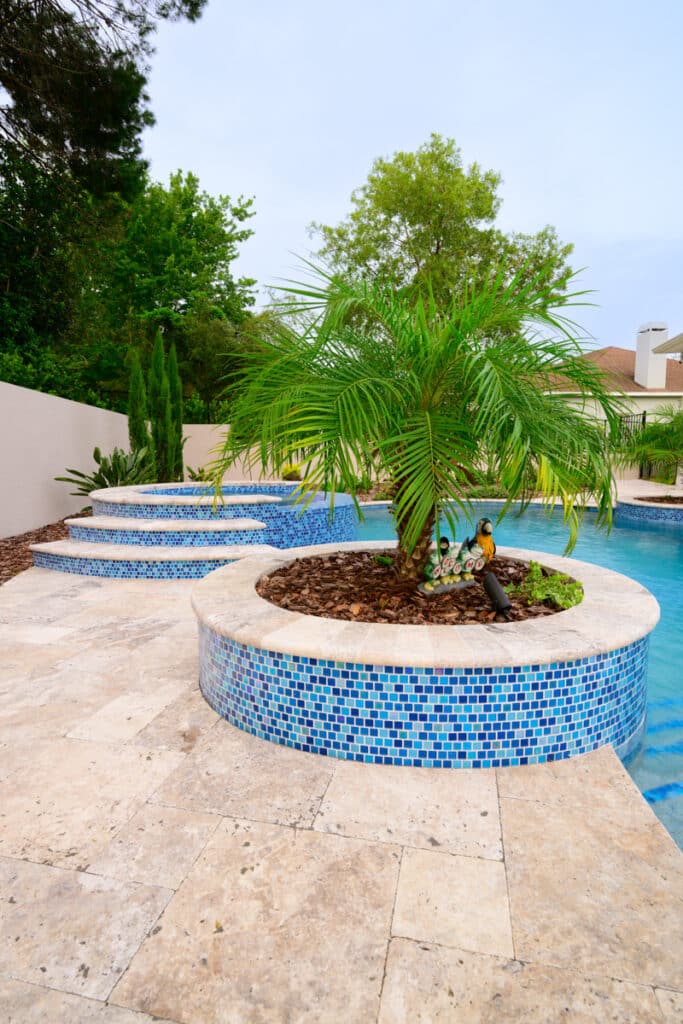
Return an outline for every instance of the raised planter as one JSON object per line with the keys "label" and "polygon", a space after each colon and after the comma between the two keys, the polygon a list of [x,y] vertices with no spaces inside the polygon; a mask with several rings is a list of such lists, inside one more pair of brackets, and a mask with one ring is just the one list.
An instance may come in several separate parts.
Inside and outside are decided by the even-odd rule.
{"label": "raised planter", "polygon": [[199,621],[201,690],[211,707],[233,724],[260,737],[303,750],[358,761],[434,767],[493,767],[555,760],[611,744],[623,757],[637,744],[644,729],[649,635],[659,619],[659,606],[650,592],[625,576],[585,563],[531,551],[501,548],[500,555],[536,561],[583,581],[585,596],[581,605],[555,615],[519,623],[461,626],[401,626],[326,619],[290,612],[265,601],[254,590],[258,579],[291,559],[343,548],[386,549],[385,541],[299,548],[271,556],[252,556],[211,574],[193,588],[193,606]]}
{"label": "raised planter", "polygon": [[673,503],[649,502],[632,499],[617,501],[614,513],[614,521],[616,525],[632,522],[637,523],[644,523],[651,522],[658,523],[667,522],[683,525],[683,505]]}

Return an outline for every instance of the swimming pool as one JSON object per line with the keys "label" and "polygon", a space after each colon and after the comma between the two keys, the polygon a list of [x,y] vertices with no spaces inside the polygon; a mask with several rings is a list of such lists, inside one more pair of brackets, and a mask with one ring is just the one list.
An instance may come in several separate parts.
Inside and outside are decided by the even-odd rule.
{"label": "swimming pool", "polygon": [[[614,527],[609,536],[595,527],[596,514],[588,512],[573,556],[618,571],[639,581],[655,595],[661,606],[661,621],[651,636],[648,684],[648,717],[644,742],[627,764],[628,771],[678,844],[683,848],[683,530],[679,524],[625,524]],[[566,545],[567,531],[558,512],[551,519],[541,508],[531,506],[521,518],[511,513],[493,531],[498,544],[561,553]],[[395,539],[390,517],[385,507],[365,508],[365,517],[359,528],[359,538],[365,540]],[[473,505],[473,520],[487,514],[495,524],[500,505],[493,502],[478,502]],[[465,522],[458,540],[471,531],[472,522]]]}

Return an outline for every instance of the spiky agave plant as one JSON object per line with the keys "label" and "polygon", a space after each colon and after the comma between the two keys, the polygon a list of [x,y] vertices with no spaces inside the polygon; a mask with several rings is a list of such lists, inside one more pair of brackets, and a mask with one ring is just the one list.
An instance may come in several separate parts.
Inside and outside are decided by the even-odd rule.
{"label": "spiky agave plant", "polygon": [[[455,534],[457,512],[467,511],[469,489],[485,464],[497,473],[511,500],[539,491],[549,504],[561,501],[570,531],[569,549],[574,544],[586,497],[592,494],[603,522],[611,519],[613,480],[605,430],[578,407],[577,397],[596,401],[613,430],[622,408],[610,394],[600,371],[582,356],[575,325],[564,317],[562,308],[579,302],[582,292],[553,298],[555,309],[549,309],[550,294],[543,274],[525,285],[520,274],[506,284],[504,267],[478,290],[465,293],[447,309],[439,309],[428,294],[417,302],[375,283],[346,282],[311,264],[316,283],[288,286],[286,312],[295,315],[271,324],[270,335],[246,358],[242,390],[233,407],[230,430],[214,467],[217,480],[237,458],[277,470],[291,460],[305,463],[301,492],[350,489],[361,465],[373,465],[378,478],[391,481],[398,546],[395,565],[401,577],[418,579],[428,558],[433,531],[443,514]],[[572,406],[552,388],[559,383],[575,395]]]}

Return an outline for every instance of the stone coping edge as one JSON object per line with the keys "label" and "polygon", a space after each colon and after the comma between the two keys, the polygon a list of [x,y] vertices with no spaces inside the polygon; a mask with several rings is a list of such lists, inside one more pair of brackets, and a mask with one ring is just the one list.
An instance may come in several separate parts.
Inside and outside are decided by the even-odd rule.
{"label": "stone coping edge", "polygon": [[158,562],[218,561],[228,558],[241,559],[251,555],[267,556],[278,553],[278,549],[268,544],[259,545],[233,544],[206,546],[189,546],[179,545],[169,546],[105,544],[82,541],[71,541],[67,539],[30,545],[30,550],[46,555],[59,556],[65,558],[89,559],[107,562],[115,561]]}
{"label": "stone coping edge", "polygon": [[567,573],[584,583],[584,601],[579,605],[551,616],[518,623],[498,623],[456,626],[373,624],[311,616],[283,609],[261,598],[254,589],[259,579],[291,560],[343,550],[384,550],[396,545],[382,541],[333,544],[287,549],[274,556],[252,555],[212,573],[192,587],[192,605],[199,620],[211,630],[247,646],[318,659],[361,664],[467,668],[512,666],[569,661],[608,652],[631,644],[652,632],[660,617],[659,603],[646,588],[624,575],[585,562],[527,549],[499,548],[499,554],[528,561],[533,559],[554,570]]}
{"label": "stone coping edge", "polygon": [[[176,483],[144,484],[100,489],[91,492],[89,496],[91,500],[115,505],[210,506],[214,504],[214,496],[168,494],[164,493],[183,487],[201,487],[203,484],[185,481]],[[304,505],[291,505],[281,496],[256,493],[237,493],[231,494],[223,494],[215,504],[221,506],[242,505],[285,505],[304,512]],[[231,488],[249,487],[253,488],[261,485],[265,488],[275,486],[294,487],[296,483],[291,481],[271,480],[273,481],[225,481],[223,486]],[[349,495],[339,493],[335,494],[335,506],[344,506],[352,503],[353,499]],[[317,502],[312,507],[316,509],[327,508],[327,503]],[[150,493],[149,488],[153,488],[163,493]]]}

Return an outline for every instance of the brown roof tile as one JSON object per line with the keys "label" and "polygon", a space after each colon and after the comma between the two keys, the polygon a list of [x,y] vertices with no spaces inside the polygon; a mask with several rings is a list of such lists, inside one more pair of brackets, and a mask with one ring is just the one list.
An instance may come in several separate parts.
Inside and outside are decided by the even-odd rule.
{"label": "brown roof tile", "polygon": [[[611,346],[607,347],[587,352],[584,357],[599,366],[606,374],[609,382],[615,390],[627,392],[661,393],[661,389],[648,389],[635,382],[634,377],[636,352],[632,350]],[[666,391],[683,393],[683,364],[673,359],[667,359]]]}

